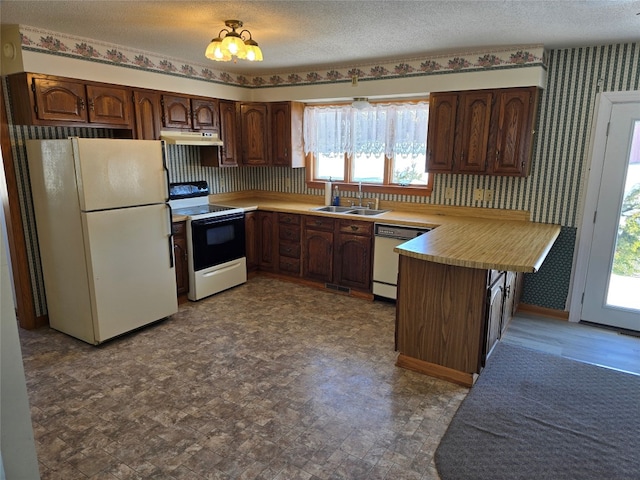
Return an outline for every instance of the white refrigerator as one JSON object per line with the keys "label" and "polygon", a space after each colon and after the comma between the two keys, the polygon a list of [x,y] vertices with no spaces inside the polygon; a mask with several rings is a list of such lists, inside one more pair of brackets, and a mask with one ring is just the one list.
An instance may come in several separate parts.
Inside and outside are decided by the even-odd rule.
{"label": "white refrigerator", "polygon": [[177,301],[172,238],[171,211],[168,205],[168,178],[162,141],[69,138],[65,140],[30,140],[26,142],[31,186],[50,327],[92,344],[96,344],[176,313]]}

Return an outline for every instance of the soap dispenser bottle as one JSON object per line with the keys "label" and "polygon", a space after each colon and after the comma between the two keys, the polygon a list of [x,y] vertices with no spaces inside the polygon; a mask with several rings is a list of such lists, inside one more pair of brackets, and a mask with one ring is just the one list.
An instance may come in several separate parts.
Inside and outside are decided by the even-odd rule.
{"label": "soap dispenser bottle", "polygon": [[332,205],[337,206],[341,205],[340,204],[340,198],[339,196],[338,185],[334,186],[333,200]]}

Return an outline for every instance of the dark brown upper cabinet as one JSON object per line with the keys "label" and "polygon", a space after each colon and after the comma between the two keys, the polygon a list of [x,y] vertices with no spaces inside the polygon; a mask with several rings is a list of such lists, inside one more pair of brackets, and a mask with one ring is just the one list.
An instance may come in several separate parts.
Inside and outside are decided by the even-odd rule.
{"label": "dark brown upper cabinet", "polygon": [[533,127],[537,111],[538,89],[534,87],[455,92],[440,92],[431,94],[427,152],[427,170],[431,173],[450,173],[496,175],[525,176],[529,174],[530,168]]}
{"label": "dark brown upper cabinet", "polygon": [[12,98],[12,109],[15,123],[27,125],[46,125],[77,126],[84,124],[89,126],[125,129],[132,129],[133,120],[130,88],[38,74],[21,73],[8,76],[8,83]]}
{"label": "dark brown upper cabinet", "polygon": [[219,132],[220,128],[219,111],[218,99],[171,95],[162,95],[163,119],[163,126],[167,128],[185,130],[192,130],[215,131]]}

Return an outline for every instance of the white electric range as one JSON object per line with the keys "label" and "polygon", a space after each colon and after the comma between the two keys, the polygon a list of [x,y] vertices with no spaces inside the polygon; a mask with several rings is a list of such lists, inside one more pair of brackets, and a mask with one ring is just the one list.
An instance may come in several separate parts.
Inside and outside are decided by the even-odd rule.
{"label": "white electric range", "polygon": [[187,250],[189,281],[188,300],[196,301],[246,282],[247,276],[245,250],[245,232],[244,209],[208,203],[209,187],[205,181],[174,183],[170,184],[170,205],[174,215],[186,215]]}

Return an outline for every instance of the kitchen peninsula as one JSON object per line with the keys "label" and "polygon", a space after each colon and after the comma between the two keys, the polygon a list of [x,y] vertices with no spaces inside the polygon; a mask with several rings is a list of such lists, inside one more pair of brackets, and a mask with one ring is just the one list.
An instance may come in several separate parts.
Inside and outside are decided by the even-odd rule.
{"label": "kitchen peninsula", "polygon": [[504,298],[513,295],[514,283],[511,279],[520,272],[537,272],[560,232],[560,226],[519,221],[478,220],[466,218],[462,221],[445,224],[427,234],[416,238],[397,247],[396,251],[399,255],[398,297],[396,311],[396,348],[400,352],[396,365],[467,386],[472,386],[505,327],[511,313],[506,311]]}

